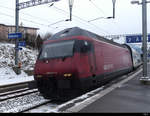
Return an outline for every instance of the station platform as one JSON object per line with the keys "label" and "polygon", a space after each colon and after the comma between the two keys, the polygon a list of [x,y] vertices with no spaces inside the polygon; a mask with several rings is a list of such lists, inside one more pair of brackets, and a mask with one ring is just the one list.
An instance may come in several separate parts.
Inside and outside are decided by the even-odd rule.
{"label": "station platform", "polygon": [[[140,78],[143,74],[142,70],[141,72],[140,72],[130,80],[129,80],[123,84],[119,87],[116,88],[110,92],[101,97],[92,103],[88,105],[79,111],[77,112],[82,113],[150,113],[150,84],[145,84],[141,83]],[[149,78],[150,76],[150,64],[148,64],[148,71],[147,71]]]}

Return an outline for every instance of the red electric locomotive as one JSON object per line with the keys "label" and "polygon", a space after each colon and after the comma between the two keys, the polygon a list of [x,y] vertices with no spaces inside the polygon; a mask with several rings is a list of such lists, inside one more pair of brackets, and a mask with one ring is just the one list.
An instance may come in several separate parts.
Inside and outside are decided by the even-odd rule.
{"label": "red electric locomotive", "polygon": [[52,98],[58,99],[71,96],[75,93],[75,94],[82,90],[89,88],[93,86],[98,85],[111,79],[114,77],[127,73],[132,70],[132,62],[130,52],[127,48],[122,45],[106,39],[93,33],[77,27],[66,29],[53,35],[50,39],[45,41],[39,55],[35,65],[34,74],[34,78],[37,83],[37,86],[39,90],[44,97],[54,99]]}

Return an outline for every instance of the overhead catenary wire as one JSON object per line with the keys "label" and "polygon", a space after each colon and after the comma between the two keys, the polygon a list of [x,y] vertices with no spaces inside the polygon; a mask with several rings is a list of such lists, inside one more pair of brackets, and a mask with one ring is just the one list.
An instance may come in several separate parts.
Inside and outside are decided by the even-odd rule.
{"label": "overhead catenary wire", "polygon": [[[106,33],[110,33],[103,29],[99,27],[97,25],[94,25],[94,24],[90,23],[87,21],[79,17],[78,16],[72,15],[78,19],[78,22],[83,23],[83,22],[90,25],[93,25],[93,26]],[[50,27],[50,26],[41,23],[37,23],[38,22],[32,21],[32,20],[28,20],[29,19],[21,18],[21,20],[23,20],[34,24],[37,24],[42,26],[47,26]],[[28,16],[33,17],[40,19],[40,20],[45,20],[46,22],[50,22],[45,19],[43,19],[36,16],[31,15],[26,13],[21,13],[25,15],[28,15]],[[16,9],[8,8],[8,7],[2,6],[0,5],[0,7],[6,8],[12,11],[12,10],[15,10]],[[59,8],[55,7],[57,10],[63,11],[63,12],[68,13],[69,13]],[[4,14],[4,13],[2,15],[3,15],[14,18],[13,16],[7,14]],[[51,28],[54,28],[54,27],[51,27]],[[81,20],[79,21],[79,20]],[[66,15],[66,14],[65,15]],[[82,21],[82,22],[81,22]]]}
{"label": "overhead catenary wire", "polygon": [[89,20],[88,22],[94,21],[100,19],[109,19],[114,18],[112,16],[106,17],[106,16],[103,10],[96,5],[92,0],[89,0],[89,1],[94,7],[98,9],[99,12],[100,10],[101,14],[102,12],[104,16],[101,16],[97,18]]}
{"label": "overhead catenary wire", "polygon": [[[93,5],[102,13],[106,16],[103,10],[99,7],[91,0],[88,1]],[[107,18],[103,17],[99,17],[97,18],[90,21],[92,21],[103,18],[104,19],[111,19],[111,17],[105,17]],[[114,25],[114,27],[118,28],[119,31],[119,28],[116,24],[115,19],[112,24]]]}
{"label": "overhead catenary wire", "polygon": [[94,6],[94,7],[98,9],[98,11],[100,11],[105,17],[105,12],[100,8],[91,0],[88,1]]}
{"label": "overhead catenary wire", "polygon": [[[53,29],[55,29],[54,27],[50,27],[51,24],[53,24],[52,22],[51,24],[47,25],[46,24],[37,23],[38,22],[32,21],[33,20],[23,19],[24,21],[30,22],[30,23],[37,24],[42,26],[46,26],[46,27],[48,26],[49,27]],[[47,20],[47,19],[44,19],[40,17],[34,16],[33,15],[27,13],[22,13],[23,15],[29,16],[40,20],[43,20],[44,22],[47,22],[50,23],[50,21]],[[1,4],[0,7],[10,10],[10,11],[15,11],[15,9],[12,8],[9,8],[10,7],[2,6]],[[5,15],[5,16],[12,17],[13,18],[13,16],[2,13],[2,15]],[[53,5],[54,3],[50,4]],[[64,20],[65,21],[65,20]],[[55,23],[55,22],[54,22]]]}
{"label": "overhead catenary wire", "polygon": [[[47,27],[55,28],[48,25],[43,24],[35,22],[35,21],[28,20],[23,18],[22,20],[36,24],[44,26],[49,26]],[[36,16],[31,15],[27,13],[23,13],[21,14],[27,15],[31,17],[34,17],[39,19],[44,20],[47,22],[50,22],[45,19],[41,18],[40,18]],[[86,22],[87,23],[88,23],[89,25],[88,21],[85,20],[77,16],[73,15],[74,17],[79,18],[77,19],[84,21],[80,23]],[[90,24],[91,25],[95,26],[95,27],[100,29],[101,30],[106,33],[110,33],[105,30],[100,28],[93,24]],[[3,6],[0,5],[0,7],[2,7],[8,9],[12,11],[12,10],[16,10],[12,8],[10,8]],[[55,8],[62,11],[66,13],[68,13],[68,12],[54,6]],[[11,17],[13,16],[8,15]],[[6,15],[8,16],[7,13]],[[54,3],[53,2],[53,4],[54,4]],[[52,6],[52,5],[51,4],[51,6]],[[4,14],[3,13],[3,15],[4,15]],[[65,15],[66,15],[66,14],[65,13]]]}
{"label": "overhead catenary wire", "polygon": [[[77,18],[78,20],[81,20],[79,22],[83,23],[83,22],[90,25],[90,26],[92,25],[98,29],[108,34],[108,33],[111,34],[105,30],[95,25],[95,24],[90,23],[87,20],[85,20],[79,17],[79,16],[76,16],[76,15],[71,15]],[[66,13],[69,14],[69,12],[66,11],[55,6],[52,6],[59,11],[63,12],[66,15]],[[82,21],[82,22],[81,21]]]}
{"label": "overhead catenary wire", "polygon": [[[43,26],[47,26],[47,27],[49,26],[41,23],[38,23],[34,21],[22,18],[20,19],[34,24],[35,24]],[[0,15],[2,15],[12,18],[16,18],[14,16],[10,15],[9,15],[5,13],[0,12]],[[51,27],[51,28],[55,29],[52,27]]]}
{"label": "overhead catenary wire", "polygon": [[[47,23],[51,22],[46,19],[44,19],[40,17],[34,16],[30,14],[26,13],[21,13],[24,15],[28,16],[41,20],[45,21],[43,22],[49,22]],[[7,9],[14,12],[15,10],[15,9],[7,7],[0,5],[0,7]]]}

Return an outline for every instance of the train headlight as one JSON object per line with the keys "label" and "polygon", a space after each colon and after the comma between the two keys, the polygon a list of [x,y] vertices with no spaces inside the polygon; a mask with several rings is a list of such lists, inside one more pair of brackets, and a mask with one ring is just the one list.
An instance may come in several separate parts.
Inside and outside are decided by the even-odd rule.
{"label": "train headlight", "polygon": [[69,73],[67,73],[63,75],[65,76],[63,77],[71,77],[73,75]]}

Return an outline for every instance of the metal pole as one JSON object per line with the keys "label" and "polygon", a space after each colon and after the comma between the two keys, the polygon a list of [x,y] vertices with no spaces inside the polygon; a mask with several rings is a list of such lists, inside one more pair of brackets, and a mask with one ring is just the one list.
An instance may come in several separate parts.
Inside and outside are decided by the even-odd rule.
{"label": "metal pole", "polygon": [[72,5],[70,5],[70,21],[72,21]]}
{"label": "metal pole", "polygon": [[143,0],[142,3],[142,26],[143,40],[143,77],[147,77],[147,5],[146,0]]}
{"label": "metal pole", "polygon": [[69,1],[69,5],[70,15],[70,21],[72,21],[72,9],[74,0],[67,0]]}
{"label": "metal pole", "polygon": [[113,6],[113,18],[115,18],[115,6],[116,0],[112,0]]}
{"label": "metal pole", "polygon": [[142,0],[142,26],[143,40],[142,47],[143,45],[143,77],[140,78],[141,81],[145,83],[148,82],[150,82],[150,79],[147,74],[147,1],[146,0]]}
{"label": "metal pole", "polygon": [[[19,10],[18,6],[19,4],[19,0],[16,0],[16,4],[15,17],[15,22],[16,28],[15,32],[17,33],[19,30]],[[15,66],[17,69],[16,68],[17,72],[17,74],[19,69],[17,68],[18,66],[18,38],[16,38],[15,47]]]}
{"label": "metal pole", "polygon": [[115,4],[113,7],[113,18],[115,18]]}

